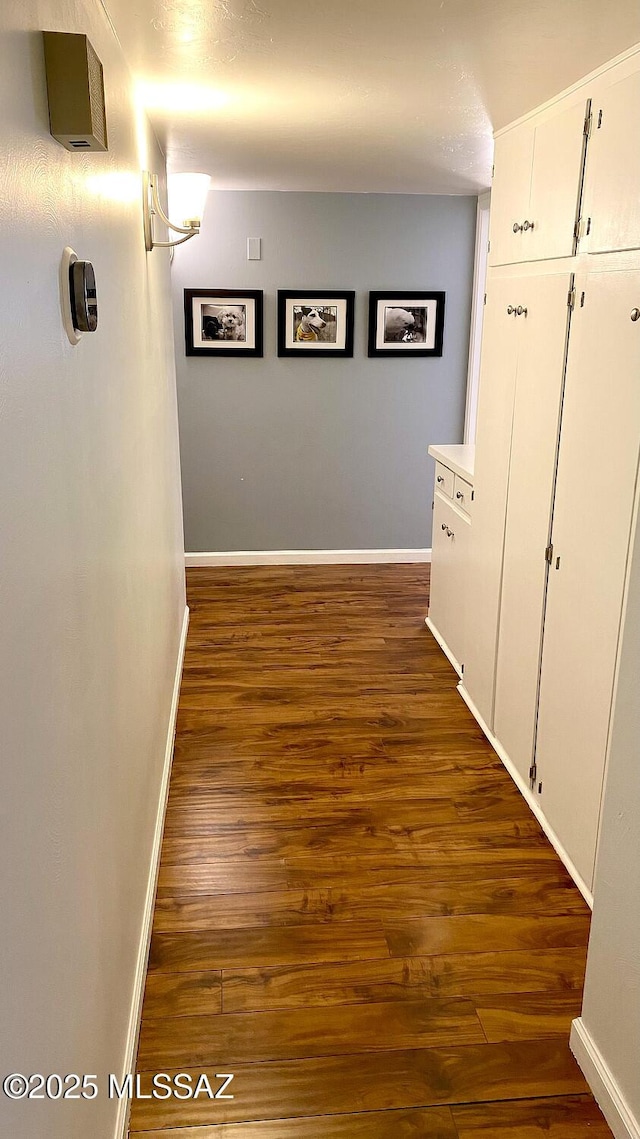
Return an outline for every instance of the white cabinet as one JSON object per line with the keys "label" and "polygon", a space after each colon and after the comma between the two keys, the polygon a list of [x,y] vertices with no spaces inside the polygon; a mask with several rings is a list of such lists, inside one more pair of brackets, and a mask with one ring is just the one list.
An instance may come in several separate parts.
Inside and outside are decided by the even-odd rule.
{"label": "white cabinet", "polygon": [[[588,898],[592,883],[611,716],[614,709],[618,645],[624,624],[628,573],[640,485],[640,165],[637,126],[640,115],[640,53],[620,61],[504,132],[496,140],[489,265],[483,333],[471,526],[466,533],[465,617],[462,631],[436,592],[435,599],[464,659],[461,692]],[[453,552],[434,541],[434,557],[445,561]],[[446,509],[455,510],[457,480]]]}
{"label": "white cabinet", "polygon": [[504,531],[518,343],[518,319],[515,314],[518,282],[494,277],[488,282],[481,360],[474,481],[473,523],[470,544],[472,568],[468,588],[468,604],[472,630],[465,652],[465,687],[484,721],[491,728],[493,719],[494,682]]}
{"label": "white cabinet", "polygon": [[527,256],[523,249],[525,234],[521,227],[528,214],[529,208],[534,139],[534,128],[529,124],[510,130],[496,138],[494,154],[494,173],[491,196],[489,265],[495,265],[524,260]]}
{"label": "white cabinet", "polygon": [[432,566],[429,611],[429,625],[447,647],[452,662],[460,675],[464,664],[466,645],[467,606],[468,548],[470,525],[470,519],[437,491],[434,499]]}
{"label": "white cabinet", "polygon": [[584,164],[588,102],[580,101],[537,120],[527,121],[496,138],[492,196],[489,264],[493,266],[510,263],[571,256],[575,249],[577,221]]}
{"label": "white cabinet", "polygon": [[636,71],[603,90],[593,101],[593,118],[585,190],[585,204],[583,212],[583,235],[579,248],[590,253],[640,248],[640,141],[638,133],[638,123],[640,119],[640,72]]}
{"label": "white cabinet", "polygon": [[459,675],[462,675],[468,640],[468,621],[469,549],[473,492],[473,468],[475,447],[467,445],[431,445],[428,452],[436,460],[431,573],[429,611],[426,623],[444,649]]}
{"label": "white cabinet", "polygon": [[518,347],[502,575],[493,731],[521,776],[528,781],[533,756],[547,567],[545,552],[549,542],[557,445],[561,411],[571,292],[573,274],[567,273],[521,278],[512,282],[518,301],[527,312],[517,323]]}
{"label": "white cabinet", "polygon": [[583,880],[590,886],[592,880],[600,804],[640,446],[640,319],[631,319],[640,308],[640,270],[616,270],[599,260],[576,290],[585,302],[577,305],[573,318],[566,384],[552,534],[553,559],[550,571],[542,660],[536,764],[541,806]]}

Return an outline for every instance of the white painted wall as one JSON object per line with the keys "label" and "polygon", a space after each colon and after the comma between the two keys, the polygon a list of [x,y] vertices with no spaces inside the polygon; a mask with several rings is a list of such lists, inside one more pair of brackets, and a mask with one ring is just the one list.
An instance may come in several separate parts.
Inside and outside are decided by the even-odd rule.
{"label": "white painted wall", "polygon": [[[589,949],[582,1020],[582,1031],[599,1052],[623,1103],[635,1119],[635,1124],[615,1131],[616,1135],[640,1135],[640,701],[638,697],[638,678],[640,674],[640,531],[636,529],[635,552],[631,563],[626,620],[621,655],[595,878],[593,919]],[[602,1101],[603,1108],[610,1109],[611,1102],[607,1095]]]}
{"label": "white painted wall", "polygon": [[[0,524],[2,551],[0,567],[0,865],[0,1072],[121,1072],[139,941],[184,601],[174,369],[167,253],[144,254],[139,175],[141,164],[159,167],[162,155],[134,108],[132,81],[99,0],[3,0],[0,19]],[[105,66],[110,153],[70,155],[49,136],[40,30],[86,31]],[[118,1105],[102,1090],[95,1104],[0,1101],[0,1132],[15,1139],[111,1139]],[[72,348],[64,335],[59,313],[58,265],[67,243],[96,266],[100,311],[99,331]]]}

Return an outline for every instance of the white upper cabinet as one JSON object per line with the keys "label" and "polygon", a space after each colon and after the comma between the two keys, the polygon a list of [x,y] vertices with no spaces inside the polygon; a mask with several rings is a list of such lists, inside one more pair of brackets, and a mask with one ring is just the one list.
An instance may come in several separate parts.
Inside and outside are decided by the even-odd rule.
{"label": "white upper cabinet", "polygon": [[597,259],[587,278],[577,285],[578,302],[573,313],[562,420],[552,535],[553,557],[549,575],[541,674],[536,758],[541,807],[583,880],[590,886],[592,881],[605,762],[640,446],[640,270],[614,270],[609,259]]}
{"label": "white upper cabinet", "polygon": [[492,198],[489,265],[494,265],[571,256],[574,252],[584,161],[588,104],[585,100],[562,109],[533,125],[527,121],[496,138]]}
{"label": "white upper cabinet", "polygon": [[535,132],[530,204],[528,218],[534,227],[523,235],[529,242],[528,260],[540,260],[573,255],[576,245],[576,230],[583,173],[589,104],[583,100],[537,125]]}
{"label": "white upper cabinet", "polygon": [[495,265],[526,260],[528,255],[523,251],[524,233],[521,224],[528,215],[530,196],[531,172],[533,160],[534,130],[528,123],[495,138],[494,171],[491,196],[489,265]]}
{"label": "white upper cabinet", "polygon": [[640,136],[638,128],[640,117],[640,72],[635,72],[606,89],[593,100],[593,119],[588,159],[580,250],[592,253],[640,248]]}

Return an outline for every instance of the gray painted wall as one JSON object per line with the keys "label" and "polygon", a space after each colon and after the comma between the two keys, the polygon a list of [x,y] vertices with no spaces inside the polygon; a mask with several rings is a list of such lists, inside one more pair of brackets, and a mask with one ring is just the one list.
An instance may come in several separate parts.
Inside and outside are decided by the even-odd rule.
{"label": "gray painted wall", "polygon": [[[431,544],[432,471],[426,448],[433,442],[460,442],[463,428],[474,247],[476,198],[454,197],[218,191],[210,194],[201,235],[175,251],[173,280],[186,550],[191,551],[427,547]],[[184,357],[183,288],[259,288],[265,291],[265,356],[263,360]],[[356,289],[355,358],[345,360],[281,359],[276,356],[276,289]],[[443,358],[385,360],[367,358],[368,290],[441,289],[447,291]],[[262,237],[262,261],[246,261],[246,237]]]}
{"label": "gray painted wall", "polygon": [[[185,599],[179,461],[169,258],[163,250],[144,253],[140,184],[141,167],[163,173],[164,157],[140,113],[134,81],[103,6],[95,0],[2,0],[0,7],[0,254],[2,301],[0,340],[0,602],[0,865],[7,868],[0,878],[0,1072],[96,1072],[101,1092],[95,1100],[13,1102],[0,1093],[0,1135],[14,1139],[109,1139],[125,1103],[107,1096],[107,1074],[126,1072],[128,1035],[136,984]],[[69,153],[50,136],[41,28],[87,35],[103,63],[109,137],[108,153]],[[99,328],[72,348],[62,328],[58,268],[67,243],[96,266]]]}

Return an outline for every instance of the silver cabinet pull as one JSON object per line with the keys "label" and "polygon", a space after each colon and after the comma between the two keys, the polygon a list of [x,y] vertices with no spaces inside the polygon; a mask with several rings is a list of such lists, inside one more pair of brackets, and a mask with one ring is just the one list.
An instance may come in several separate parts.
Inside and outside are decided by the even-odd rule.
{"label": "silver cabinet pull", "polygon": [[516,234],[523,231],[524,227],[523,225],[516,222],[514,222],[513,225],[513,233]]}
{"label": "silver cabinet pull", "polygon": [[515,315],[516,313],[516,309],[513,305],[508,305],[507,310],[506,310],[508,315]]}
{"label": "silver cabinet pull", "polygon": [[447,531],[447,527],[445,523],[442,523],[441,528],[443,532]]}
{"label": "silver cabinet pull", "polygon": [[529,230],[533,230],[534,228],[534,222],[532,221],[525,220],[525,221],[522,227],[521,227],[525,233]]}
{"label": "silver cabinet pull", "polygon": [[519,316],[523,315],[526,317],[528,311],[526,307],[519,305],[516,310],[516,315]]}
{"label": "silver cabinet pull", "polygon": [[637,322],[640,318],[640,309],[636,307],[631,310],[630,318],[633,322]]}
{"label": "silver cabinet pull", "polygon": [[459,500],[463,499],[464,495],[463,492],[458,491],[457,493],[456,491],[456,498]]}
{"label": "silver cabinet pull", "polygon": [[437,476],[437,482],[440,484],[444,482],[444,477],[442,476]]}

